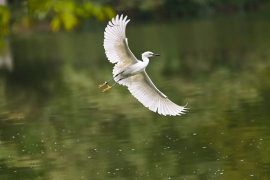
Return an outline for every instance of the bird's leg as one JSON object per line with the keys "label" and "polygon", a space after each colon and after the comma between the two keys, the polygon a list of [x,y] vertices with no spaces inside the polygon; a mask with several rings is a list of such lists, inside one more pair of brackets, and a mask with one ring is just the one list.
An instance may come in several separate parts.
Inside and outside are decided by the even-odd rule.
{"label": "bird's leg", "polygon": [[128,77],[124,77],[120,79],[111,86],[107,85],[107,88],[103,89],[102,92],[104,92],[110,89],[115,86],[118,82]]}
{"label": "bird's leg", "polygon": [[108,84],[111,80],[118,76],[120,74],[118,74],[112,78],[107,82],[105,81],[106,82],[100,85],[99,84],[99,88],[103,87],[103,86]]}
{"label": "bird's leg", "polygon": [[120,74],[124,72],[124,71],[117,74],[107,82],[105,81],[106,82],[100,85],[99,84],[99,88],[103,87],[103,86],[108,84],[109,82],[115,78]]}
{"label": "bird's leg", "polygon": [[124,77],[120,79],[111,86],[112,87],[113,87],[120,81],[127,78],[128,77]]}
{"label": "bird's leg", "polygon": [[111,86],[107,85],[107,88],[103,89],[102,92],[104,92],[112,88]]}

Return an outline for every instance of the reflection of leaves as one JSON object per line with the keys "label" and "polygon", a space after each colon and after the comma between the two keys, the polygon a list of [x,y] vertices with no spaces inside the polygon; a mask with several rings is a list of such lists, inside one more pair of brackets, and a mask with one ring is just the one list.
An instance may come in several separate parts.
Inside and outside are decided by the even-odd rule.
{"label": "reflection of leaves", "polygon": [[44,175],[44,172],[32,169],[33,168],[22,167],[14,165],[12,165],[8,164],[6,159],[0,159],[1,173],[1,179],[9,180],[16,179],[20,179],[21,177],[25,177],[22,179],[35,179],[39,177]]}
{"label": "reflection of leaves", "polygon": [[270,72],[269,74],[270,67],[268,67],[264,68],[260,73],[259,72],[260,78],[257,79],[260,81],[259,92],[262,98],[265,105],[266,109],[268,109],[270,104],[270,96],[269,92],[270,88],[270,81],[269,83]]}

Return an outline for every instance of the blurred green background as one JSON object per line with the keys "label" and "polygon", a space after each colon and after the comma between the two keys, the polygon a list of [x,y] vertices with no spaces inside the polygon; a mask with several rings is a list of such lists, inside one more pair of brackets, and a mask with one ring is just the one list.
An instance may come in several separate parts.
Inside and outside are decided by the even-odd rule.
{"label": "blurred green background", "polygon": [[[83,179],[96,180],[115,179],[133,179],[160,180],[171,179],[184,180],[230,179],[234,180],[269,179],[270,157],[270,2],[266,0],[137,0],[132,1],[116,0],[89,1],[31,0],[26,1],[12,0],[8,1],[0,0],[0,76],[0,180],[54,180],[58,179],[71,180]],[[162,116],[150,111],[135,99],[126,88],[118,85],[106,93],[101,93],[98,85],[111,78],[113,65],[106,58],[103,46],[103,35],[107,22],[118,13],[128,15],[131,20],[127,27],[130,48],[139,60],[142,53],[149,50],[162,55],[162,57],[152,59],[147,69],[148,74],[157,87],[173,101],[180,105],[188,104],[189,112],[183,116],[175,117]]]}

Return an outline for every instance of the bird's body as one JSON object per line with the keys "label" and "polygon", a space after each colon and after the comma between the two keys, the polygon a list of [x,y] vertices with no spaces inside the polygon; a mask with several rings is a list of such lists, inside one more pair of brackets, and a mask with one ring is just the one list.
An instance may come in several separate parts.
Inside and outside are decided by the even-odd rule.
{"label": "bird's body", "polygon": [[179,106],[174,103],[168,99],[166,95],[159,91],[148,76],[145,70],[149,63],[149,57],[160,56],[149,51],[142,54],[142,61],[138,60],[133,54],[130,50],[128,46],[128,42],[125,34],[125,30],[127,23],[131,20],[127,20],[127,15],[124,19],[122,15],[119,18],[118,14],[115,19],[113,18],[111,22],[109,22],[105,30],[104,37],[104,46],[105,50],[108,60],[112,63],[117,63],[113,70],[113,78],[99,86],[101,87],[109,83],[113,79],[117,82],[115,84],[104,89],[103,92],[110,89],[117,83],[128,87],[129,90],[132,94],[135,97],[146,107],[153,111],[163,115],[179,115],[184,114],[185,106]]}
{"label": "bird's body", "polygon": [[140,73],[145,70],[145,69],[149,63],[149,59],[148,58],[144,58],[144,61],[142,61],[138,60],[138,62],[128,66],[122,69],[120,69],[120,72],[123,71],[122,75],[125,76],[132,76],[137,74]]}

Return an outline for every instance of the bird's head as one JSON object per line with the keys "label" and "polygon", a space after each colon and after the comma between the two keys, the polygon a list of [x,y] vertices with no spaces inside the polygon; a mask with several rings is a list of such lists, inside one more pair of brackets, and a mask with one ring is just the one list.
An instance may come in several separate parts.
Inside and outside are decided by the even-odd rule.
{"label": "bird's head", "polygon": [[154,52],[147,51],[143,53],[142,56],[144,57],[148,57],[161,56],[161,55],[153,53]]}

